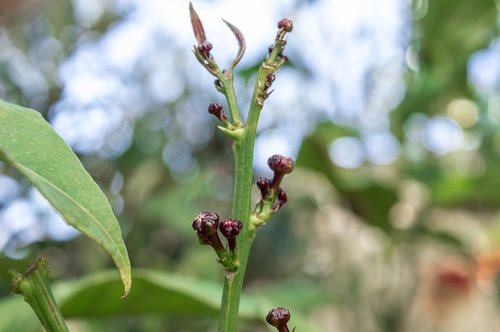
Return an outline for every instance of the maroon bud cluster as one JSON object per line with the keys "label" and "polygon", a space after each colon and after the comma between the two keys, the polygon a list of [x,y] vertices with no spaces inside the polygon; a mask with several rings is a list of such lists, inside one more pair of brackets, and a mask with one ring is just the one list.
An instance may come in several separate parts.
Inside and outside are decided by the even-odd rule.
{"label": "maroon bud cluster", "polygon": [[208,108],[208,113],[213,115],[217,117],[219,120],[224,122],[228,120],[228,119],[223,109],[223,105],[219,103],[211,103]]}
{"label": "maroon bud cluster", "polygon": [[290,173],[294,167],[294,161],[290,157],[279,155],[273,155],[268,160],[268,165],[274,173],[273,180],[261,177],[257,179],[256,184],[261,194],[261,202],[266,201],[270,201],[274,204],[271,209],[273,213],[278,211],[288,200],[288,195],[280,186],[282,180],[285,175]]}
{"label": "maroon bud cluster", "polygon": [[277,25],[279,29],[283,29],[286,32],[291,32],[293,29],[293,21],[289,19],[285,18],[284,18],[280,20]]}
{"label": "maroon bud cluster", "polygon": [[243,224],[238,220],[230,219],[229,219],[222,221],[219,225],[219,229],[223,236],[227,239],[229,248],[231,252],[234,252],[236,248],[236,238],[237,236],[240,232],[243,226]]}
{"label": "maroon bud cluster", "polygon": [[269,311],[268,316],[267,314],[266,319],[267,323],[274,327],[280,332],[288,332],[290,331],[287,325],[287,324],[290,319],[290,314],[288,309],[282,307],[278,307]]}
{"label": "maroon bud cluster", "polygon": [[223,251],[224,247],[219,237],[217,232],[219,223],[219,215],[215,213],[204,211],[195,218],[192,223],[192,228],[196,231],[199,241],[203,245],[209,245],[213,247],[217,251]]}
{"label": "maroon bud cluster", "polygon": [[[192,228],[196,231],[199,241],[203,245],[210,245],[216,252],[219,258],[219,261],[227,268],[235,268],[234,261],[229,261],[235,259],[236,246],[237,244],[236,238],[243,228],[243,224],[239,220],[229,219],[219,222],[219,215],[215,213],[204,211],[195,218],[192,223]],[[228,251],[224,246],[219,235],[218,230],[227,239]]]}

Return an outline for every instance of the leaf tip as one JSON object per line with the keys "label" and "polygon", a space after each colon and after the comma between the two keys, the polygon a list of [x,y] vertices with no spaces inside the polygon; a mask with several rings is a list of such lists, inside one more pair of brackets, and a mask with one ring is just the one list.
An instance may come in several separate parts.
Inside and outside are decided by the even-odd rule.
{"label": "leaf tip", "polygon": [[222,19],[224,23],[228,26],[235,36],[238,42],[239,48],[238,52],[234,60],[232,61],[231,68],[234,68],[239,62],[243,56],[246,49],[246,42],[244,36],[240,30],[234,25],[224,19]]}
{"label": "leaf tip", "polygon": [[190,17],[192,26],[195,35],[196,41],[197,39],[198,44],[202,44],[206,39],[205,32],[201,21],[191,2],[189,4]]}
{"label": "leaf tip", "polygon": [[122,281],[124,288],[124,293],[121,297],[121,301],[127,298],[131,290],[132,282],[132,278],[130,264],[127,264],[129,265],[119,268],[120,277]]}

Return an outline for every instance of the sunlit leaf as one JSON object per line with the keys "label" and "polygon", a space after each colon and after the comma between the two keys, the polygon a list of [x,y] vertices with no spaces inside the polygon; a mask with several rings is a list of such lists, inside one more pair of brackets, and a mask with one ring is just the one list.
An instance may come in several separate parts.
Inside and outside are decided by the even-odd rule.
{"label": "sunlit leaf", "polygon": [[38,112],[5,102],[0,100],[0,158],[20,171],[30,181],[61,215],[68,223],[72,225],[95,241],[110,254],[119,270],[125,289],[125,295],[129,292],[131,285],[131,270],[127,251],[122,239],[119,225],[107,199],[92,178],[86,171],[77,157],[70,148],[56,133]]}

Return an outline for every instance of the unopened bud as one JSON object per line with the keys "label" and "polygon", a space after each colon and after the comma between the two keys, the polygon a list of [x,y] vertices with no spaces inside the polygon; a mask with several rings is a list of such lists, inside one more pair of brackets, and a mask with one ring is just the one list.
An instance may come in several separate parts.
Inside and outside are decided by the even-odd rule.
{"label": "unopened bud", "polygon": [[225,250],[224,249],[217,232],[218,227],[219,223],[219,214],[215,213],[204,211],[194,219],[192,223],[192,227],[196,232],[200,243],[204,245],[210,245],[217,251]]}
{"label": "unopened bud", "polygon": [[277,25],[279,29],[283,29],[286,32],[291,32],[293,29],[293,21],[289,19],[285,18],[284,18],[280,20]]}
{"label": "unopened bud", "polygon": [[214,82],[215,87],[218,92],[224,93],[224,88],[222,82],[218,79],[217,78]]}
{"label": "unopened bud", "polygon": [[243,224],[238,220],[230,219],[229,219],[222,221],[219,225],[219,229],[224,237],[228,240],[228,244],[230,251],[234,252],[236,248],[236,237],[240,232],[243,226]]}
{"label": "unopened bud", "polygon": [[211,51],[213,47],[211,43],[205,40],[199,44],[197,48],[200,53],[205,57],[208,57],[210,52]]}
{"label": "unopened bud", "polygon": [[270,84],[275,81],[276,78],[274,74],[272,73],[270,73],[266,75],[266,81]]}
{"label": "unopened bud", "polygon": [[290,319],[290,314],[288,309],[282,307],[278,307],[269,311],[268,315],[266,317],[266,321],[272,326],[278,329],[278,331],[283,332],[288,332],[289,330],[287,326],[287,324]]}
{"label": "unopened bud", "polygon": [[272,211],[275,212],[279,210],[288,200],[288,194],[281,188],[279,188],[277,196],[277,200],[276,204],[272,207]]}
{"label": "unopened bud", "polygon": [[219,229],[224,237],[229,238],[233,238],[237,236],[240,232],[243,226],[241,222],[238,220],[230,219],[229,219],[222,221],[219,225]]}
{"label": "unopened bud", "polygon": [[290,173],[293,169],[294,167],[294,162],[291,157],[284,156],[278,155],[272,155],[268,160],[268,165],[275,173],[286,174]]}
{"label": "unopened bud", "polygon": [[204,211],[195,218],[192,223],[192,227],[196,232],[208,235],[212,233],[216,233],[218,227],[219,221],[219,214],[215,213]]}
{"label": "unopened bud", "polygon": [[271,182],[271,181],[265,178],[260,177],[260,178],[257,179],[256,184],[261,193],[262,200],[264,200],[266,199],[270,188]]}
{"label": "unopened bud", "polygon": [[228,119],[224,112],[223,107],[223,105],[219,103],[211,103],[208,108],[208,113],[209,113],[215,116],[221,121],[227,121]]}

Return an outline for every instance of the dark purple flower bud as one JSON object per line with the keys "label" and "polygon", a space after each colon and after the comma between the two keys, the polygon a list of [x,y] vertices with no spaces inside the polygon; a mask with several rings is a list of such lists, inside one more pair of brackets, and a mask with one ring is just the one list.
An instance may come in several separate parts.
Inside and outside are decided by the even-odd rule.
{"label": "dark purple flower bud", "polygon": [[228,240],[228,244],[230,251],[234,252],[236,248],[236,237],[240,232],[243,226],[243,224],[238,220],[230,219],[229,219],[222,221],[219,225],[219,229],[224,237]]}
{"label": "dark purple flower bud", "polygon": [[266,199],[270,189],[271,181],[268,179],[260,177],[260,178],[257,179],[256,184],[261,193],[262,200],[264,200]]}
{"label": "dark purple flower bud", "polygon": [[284,176],[292,171],[294,167],[294,163],[291,157],[284,156],[278,155],[274,155],[268,159],[268,166],[274,171],[274,175],[271,183],[270,188],[274,193],[278,192],[281,181]]}
{"label": "dark purple flower bud", "polygon": [[269,73],[268,75],[267,73],[266,80],[268,84],[269,82],[269,86],[272,82],[274,82],[276,78],[274,74],[273,73]]}
{"label": "dark purple flower bud", "polygon": [[271,54],[274,48],[274,46],[272,43],[268,48],[268,53]]}
{"label": "dark purple flower bud", "polygon": [[291,32],[293,29],[293,21],[289,19],[285,18],[284,18],[280,20],[277,25],[279,29],[283,29],[286,32]]}
{"label": "dark purple flower bud", "polygon": [[287,62],[289,58],[288,57],[288,56],[281,54],[280,56],[281,60],[282,58],[284,62]]}
{"label": "dark purple flower bud", "polygon": [[240,232],[243,226],[241,222],[238,220],[230,219],[229,219],[222,221],[219,225],[219,229],[224,237],[229,238],[233,238],[237,236]]}
{"label": "dark purple flower bud", "polygon": [[219,103],[211,103],[208,108],[208,113],[209,113],[215,116],[221,121],[227,121],[228,119],[223,110],[223,105]]}
{"label": "dark purple flower bud", "polygon": [[214,82],[214,83],[216,90],[222,93],[223,93],[224,89],[222,82],[218,79],[217,78]]}
{"label": "dark purple flower bud", "polygon": [[293,169],[294,167],[294,162],[291,157],[284,156],[278,155],[272,155],[268,160],[268,165],[275,173],[286,174],[290,173]]}
{"label": "dark purple flower bud", "polygon": [[213,47],[211,43],[207,41],[204,41],[200,43],[197,48],[198,50],[205,58],[209,56],[209,54]]}
{"label": "dark purple flower bud", "polygon": [[266,317],[266,321],[272,326],[278,329],[278,331],[283,332],[289,332],[289,330],[287,324],[290,319],[290,314],[288,309],[282,307],[278,307],[269,311],[268,315]]}
{"label": "dark purple flower bud", "polygon": [[277,196],[277,200],[276,204],[272,207],[272,211],[275,212],[277,211],[287,202],[288,198],[288,194],[281,188],[279,188]]}
{"label": "dark purple flower bud", "polygon": [[194,219],[192,223],[192,227],[196,232],[200,243],[204,245],[210,245],[217,251],[223,251],[224,249],[217,232],[218,227],[219,223],[219,218],[218,214],[206,211],[204,211]]}
{"label": "dark purple flower bud", "polygon": [[[209,211],[205,211],[200,214],[193,220],[192,225],[193,229],[198,232],[209,233],[213,233],[217,230],[219,222],[219,216],[217,213],[207,212]],[[215,231],[212,230],[215,229]]]}

